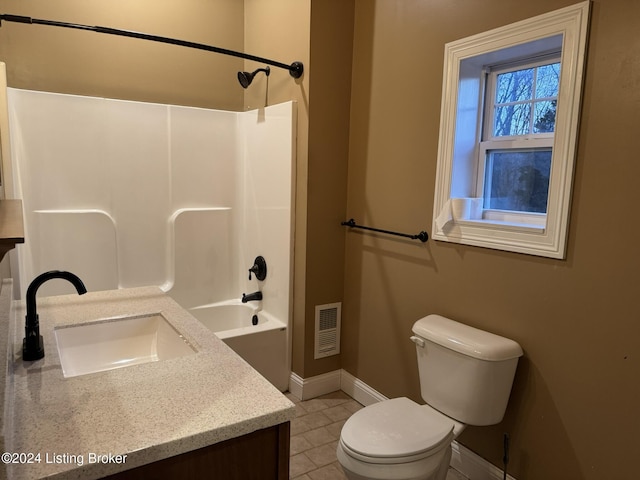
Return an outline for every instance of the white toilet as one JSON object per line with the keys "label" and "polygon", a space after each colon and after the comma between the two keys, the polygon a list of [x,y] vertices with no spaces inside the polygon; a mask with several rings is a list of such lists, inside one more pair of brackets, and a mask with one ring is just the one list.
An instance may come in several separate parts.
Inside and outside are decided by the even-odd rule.
{"label": "white toilet", "polygon": [[421,394],[427,405],[420,405],[407,398],[396,398],[377,403],[364,408],[350,417],[343,427],[337,450],[338,459],[349,480],[445,480],[451,457],[451,442],[469,425],[481,426],[497,424],[502,420],[510,393],[518,359],[523,353],[521,347],[512,340],[464,325],[438,315],[429,315],[414,323],[412,341],[416,344],[421,390]]}

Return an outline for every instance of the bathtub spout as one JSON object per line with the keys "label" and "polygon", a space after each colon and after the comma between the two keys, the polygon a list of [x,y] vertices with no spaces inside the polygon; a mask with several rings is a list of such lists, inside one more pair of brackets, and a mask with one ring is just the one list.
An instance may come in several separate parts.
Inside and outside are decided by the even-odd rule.
{"label": "bathtub spout", "polygon": [[253,293],[247,294],[243,293],[242,296],[242,300],[241,298],[242,303],[246,303],[249,301],[259,301],[263,299],[262,292],[258,291]]}

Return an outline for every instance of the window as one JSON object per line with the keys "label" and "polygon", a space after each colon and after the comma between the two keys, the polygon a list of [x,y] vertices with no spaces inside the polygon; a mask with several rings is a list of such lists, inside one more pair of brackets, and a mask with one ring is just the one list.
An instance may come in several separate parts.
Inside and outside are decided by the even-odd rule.
{"label": "window", "polygon": [[[484,216],[495,219],[504,219],[503,211],[510,212],[513,217],[518,212],[546,214],[549,183],[561,65],[559,54],[538,62],[508,67],[490,67],[486,76],[483,135],[480,147],[477,193],[483,200]],[[521,217],[521,223],[527,223],[527,217]]]}
{"label": "window", "polygon": [[446,45],[440,135],[434,206],[433,235],[434,239],[558,258],[564,258],[585,49],[589,2],[580,4],[451,43]]}

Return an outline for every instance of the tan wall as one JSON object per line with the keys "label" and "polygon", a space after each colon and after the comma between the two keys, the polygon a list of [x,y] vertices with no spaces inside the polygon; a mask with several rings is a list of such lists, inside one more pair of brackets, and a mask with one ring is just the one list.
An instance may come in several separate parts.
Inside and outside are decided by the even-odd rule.
{"label": "tan wall", "polygon": [[[243,61],[206,53],[126,39],[102,38],[97,34],[4,23],[0,29],[0,60],[7,62],[9,86],[236,110],[296,98],[299,103],[293,369],[306,378],[341,366],[388,396],[406,395],[420,401],[414,347],[408,340],[413,321],[434,311],[517,340],[525,349],[506,420],[497,427],[467,429],[461,442],[499,466],[503,432],[512,433],[510,473],[517,479],[632,479],[640,393],[639,309],[632,303],[637,295],[639,226],[630,224],[639,169],[640,136],[635,132],[640,104],[639,24],[640,3],[630,0],[594,1],[567,260],[559,261],[430,241],[425,244],[348,231],[338,225],[345,215],[374,226],[410,232],[431,228],[444,43],[576,2],[571,0],[507,1],[306,0],[244,0],[154,2],[153,12],[144,11],[148,2],[130,1],[115,8],[107,1],[58,0],[54,2],[0,0],[0,12],[144,31],[255,53],[287,63],[302,59],[307,71],[302,81],[295,82],[274,70],[267,98],[260,79],[246,93],[237,86],[235,72],[243,68]],[[313,306],[340,300],[344,300],[342,356],[316,361],[312,359]],[[353,45],[353,80],[349,79],[350,41]]]}
{"label": "tan wall", "polygon": [[308,186],[306,260],[305,339],[302,349],[304,353],[304,371],[295,370],[306,378],[340,368],[340,355],[314,360],[314,326],[315,306],[342,301],[344,288],[343,278],[344,260],[344,228],[339,223],[344,220],[347,192],[347,174],[349,147],[349,131],[354,0],[322,0],[312,2],[311,19],[311,68],[309,140]]}
{"label": "tan wall", "polygon": [[[496,427],[467,429],[460,442],[501,466],[503,431],[512,434],[510,474],[519,479],[630,479],[636,476],[637,432],[640,426],[640,310],[637,306],[640,228],[635,222],[637,181],[640,177],[638,121],[640,102],[640,2],[623,0],[594,1],[569,236],[567,260],[560,261],[431,241],[425,244],[354,232],[347,234],[342,367],[388,396],[406,395],[421,402],[414,346],[408,339],[413,321],[427,314],[438,313],[517,340],[527,352],[521,362],[506,419]],[[374,226],[416,233],[431,226],[438,137],[444,43],[575,3],[571,0],[544,0],[533,2],[494,0],[426,1],[356,0],[348,189],[348,215]]]}
{"label": "tan wall", "polygon": [[[7,64],[8,83],[10,87],[105,97],[233,110],[242,110],[243,92],[237,81],[236,72],[242,69],[242,59],[176,46],[91,32],[47,26],[3,22],[0,31],[0,59]],[[0,13],[29,16],[33,18],[116,28],[175,38],[239,51],[243,51],[244,31],[243,2],[235,0],[185,0],[178,3],[168,0],[149,2],[138,0],[114,3],[108,0],[58,0],[54,2],[0,0]]]}

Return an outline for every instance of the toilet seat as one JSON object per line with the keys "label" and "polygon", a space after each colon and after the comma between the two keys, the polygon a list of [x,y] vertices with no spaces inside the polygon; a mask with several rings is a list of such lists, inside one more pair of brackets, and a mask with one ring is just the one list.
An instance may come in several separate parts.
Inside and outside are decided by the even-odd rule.
{"label": "toilet seat", "polygon": [[405,397],[401,397],[381,402],[367,407],[357,412],[349,418],[343,427],[340,442],[342,447],[349,456],[368,463],[407,463],[431,456],[452,443],[455,421],[428,406],[418,404]]}

